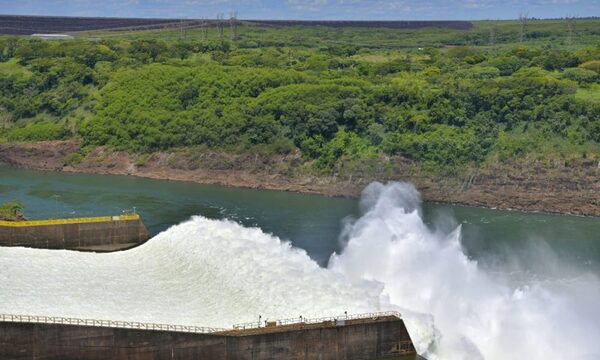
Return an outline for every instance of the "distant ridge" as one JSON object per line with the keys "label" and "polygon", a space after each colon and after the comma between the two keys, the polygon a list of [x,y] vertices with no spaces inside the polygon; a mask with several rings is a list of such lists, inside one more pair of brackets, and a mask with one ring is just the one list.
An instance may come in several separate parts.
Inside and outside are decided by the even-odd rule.
{"label": "distant ridge", "polygon": [[162,28],[175,26],[180,23],[180,19],[151,19],[135,18],[71,17],[53,17],[21,15],[0,15],[0,34],[29,35],[36,33],[49,33],[74,32],[100,30],[113,30],[122,29],[124,30],[137,28],[141,29]]}
{"label": "distant ridge", "polygon": [[[130,30],[142,30],[168,28],[174,28],[181,25],[181,19],[139,18],[125,18],[48,16],[12,15],[0,15],[0,34],[29,35],[36,33],[50,33],[75,32],[101,30],[111,31]],[[380,28],[411,29],[429,27],[448,28],[466,30],[474,26],[468,21],[372,21],[320,20],[239,20],[248,25],[277,26],[311,26]],[[197,19],[184,19],[186,27],[199,26],[201,21]],[[217,20],[206,20],[210,23]]]}

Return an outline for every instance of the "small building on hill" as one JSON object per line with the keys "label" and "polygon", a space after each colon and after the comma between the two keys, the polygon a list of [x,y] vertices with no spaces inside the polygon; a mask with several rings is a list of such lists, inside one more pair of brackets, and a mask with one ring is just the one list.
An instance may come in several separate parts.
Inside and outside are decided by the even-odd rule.
{"label": "small building on hill", "polygon": [[69,40],[74,38],[73,36],[65,34],[32,34],[31,37],[34,38],[45,40]]}

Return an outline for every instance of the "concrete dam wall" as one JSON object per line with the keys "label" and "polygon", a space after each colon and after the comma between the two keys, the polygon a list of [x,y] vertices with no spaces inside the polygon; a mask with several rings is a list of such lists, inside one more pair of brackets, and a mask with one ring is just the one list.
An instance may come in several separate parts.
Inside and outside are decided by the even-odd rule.
{"label": "concrete dam wall", "polygon": [[171,331],[40,323],[29,323],[5,321],[0,322],[0,359],[7,359],[192,359],[215,360],[307,359],[332,360],[369,360],[401,355],[415,354],[415,349],[402,319],[394,316],[342,321],[328,321],[316,324],[302,324],[284,325],[245,330],[232,330],[210,333],[190,333]]}
{"label": "concrete dam wall", "polygon": [[18,246],[49,249],[64,249],[108,251],[135,246],[144,242],[150,237],[138,214],[129,215],[83,218],[11,222],[13,221],[0,221],[0,246]]}

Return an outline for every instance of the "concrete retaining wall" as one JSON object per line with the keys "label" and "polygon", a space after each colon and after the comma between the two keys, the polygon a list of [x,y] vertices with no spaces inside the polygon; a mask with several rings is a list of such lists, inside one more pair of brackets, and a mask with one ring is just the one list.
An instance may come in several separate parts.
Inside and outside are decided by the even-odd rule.
{"label": "concrete retaining wall", "polygon": [[53,249],[101,249],[112,250],[114,246],[123,245],[132,246],[142,243],[148,239],[149,235],[141,220],[124,220],[97,222],[15,227],[0,226],[0,246],[18,246]]}
{"label": "concrete retaining wall", "polygon": [[195,334],[160,331],[125,329],[49,324],[18,323],[6,322],[0,323],[0,359],[135,359],[139,360],[154,359],[253,360],[271,359],[370,360],[390,356],[415,353],[410,337],[402,320],[398,318],[390,318],[367,321],[349,322],[344,326],[325,325],[303,328],[298,326],[270,331],[266,329],[262,331],[238,332],[233,331],[216,334]]}

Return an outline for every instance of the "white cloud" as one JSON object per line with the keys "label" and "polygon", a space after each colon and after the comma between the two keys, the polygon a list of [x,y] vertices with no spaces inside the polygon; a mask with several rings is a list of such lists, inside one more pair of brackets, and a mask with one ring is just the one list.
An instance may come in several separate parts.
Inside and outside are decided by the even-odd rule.
{"label": "white cloud", "polygon": [[291,6],[299,10],[306,11],[317,11],[321,9],[328,4],[328,0],[287,0],[287,3]]}
{"label": "white cloud", "polygon": [[462,6],[463,6],[470,9],[480,9],[492,7],[493,5],[490,1],[486,0],[464,0],[462,4]]}

